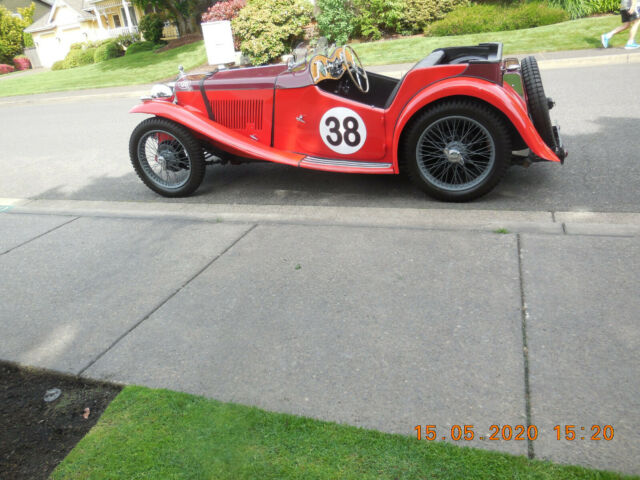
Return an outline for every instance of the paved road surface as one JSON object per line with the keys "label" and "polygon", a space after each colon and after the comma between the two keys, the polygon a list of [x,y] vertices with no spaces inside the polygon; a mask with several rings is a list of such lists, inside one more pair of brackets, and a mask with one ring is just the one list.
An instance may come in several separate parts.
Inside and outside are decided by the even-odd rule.
{"label": "paved road surface", "polygon": [[[528,169],[512,168],[495,192],[477,202],[452,208],[473,209],[640,211],[638,129],[640,114],[628,87],[621,79],[639,78],[640,64],[588,67],[543,71],[546,92],[558,102],[551,118],[559,122],[570,155],[565,165],[539,164]],[[5,152],[0,157],[0,197],[170,202],[147,190],[133,173],[128,161],[128,137],[142,116],[127,114],[128,109],[138,101],[133,98],[118,98],[0,106],[3,122],[0,137]],[[317,172],[270,164],[251,164],[211,168],[198,194],[181,202],[226,204],[231,203],[287,205],[377,206],[384,207],[442,208],[442,204],[431,200],[404,180],[393,176],[348,175]]]}

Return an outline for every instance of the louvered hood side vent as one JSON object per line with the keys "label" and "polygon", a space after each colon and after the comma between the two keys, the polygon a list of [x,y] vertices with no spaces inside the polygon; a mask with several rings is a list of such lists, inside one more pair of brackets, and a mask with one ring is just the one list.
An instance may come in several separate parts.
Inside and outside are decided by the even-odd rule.
{"label": "louvered hood side vent", "polygon": [[215,121],[231,129],[244,130],[248,129],[255,130],[262,130],[263,110],[263,100],[211,100],[212,111]]}

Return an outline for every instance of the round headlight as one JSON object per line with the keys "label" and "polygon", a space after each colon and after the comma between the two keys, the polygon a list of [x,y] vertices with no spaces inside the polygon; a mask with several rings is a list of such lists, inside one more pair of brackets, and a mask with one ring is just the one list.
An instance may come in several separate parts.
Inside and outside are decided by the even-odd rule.
{"label": "round headlight", "polygon": [[174,94],[173,89],[167,85],[163,84],[157,84],[152,87],[151,92],[151,98],[171,98]]}

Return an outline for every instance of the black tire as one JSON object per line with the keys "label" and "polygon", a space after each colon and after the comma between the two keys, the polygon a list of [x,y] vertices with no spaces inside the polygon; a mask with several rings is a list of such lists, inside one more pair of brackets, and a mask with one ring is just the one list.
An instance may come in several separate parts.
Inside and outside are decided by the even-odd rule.
{"label": "black tire", "polygon": [[521,67],[522,77],[530,115],[534,125],[540,136],[551,149],[556,150],[556,143],[549,113],[548,100],[545,94],[537,62],[534,57],[530,56],[523,59],[521,63]]}
{"label": "black tire", "polygon": [[511,144],[508,130],[502,118],[487,106],[468,100],[451,100],[439,104],[421,113],[408,126],[403,135],[400,152],[400,161],[412,182],[431,196],[441,200],[453,202],[463,202],[475,199],[491,191],[503,176],[510,164]]}
{"label": "black tire", "polygon": [[[205,162],[202,147],[189,130],[177,123],[161,117],[154,117],[143,121],[134,130],[130,138],[129,147],[130,158],[134,169],[139,177],[149,188],[157,193],[166,197],[180,197],[190,195],[199,187],[204,177],[205,169]],[[166,175],[166,179],[163,178],[163,171]],[[175,177],[171,182],[171,175]]]}

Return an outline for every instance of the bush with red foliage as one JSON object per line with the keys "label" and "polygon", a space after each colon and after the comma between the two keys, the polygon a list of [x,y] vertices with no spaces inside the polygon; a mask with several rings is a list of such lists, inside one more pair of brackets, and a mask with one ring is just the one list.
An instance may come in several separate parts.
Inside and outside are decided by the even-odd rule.
{"label": "bush with red foliage", "polygon": [[14,71],[14,67],[10,65],[4,64],[0,64],[0,75],[3,74],[9,73]]}
{"label": "bush with red foliage", "polygon": [[231,20],[237,16],[239,11],[246,5],[246,0],[227,0],[218,2],[211,6],[207,11],[202,14],[202,22],[210,22],[226,20]]}
{"label": "bush with red foliage", "polygon": [[16,69],[19,70],[26,70],[31,68],[31,64],[29,59],[26,57],[15,57],[13,60]]}

